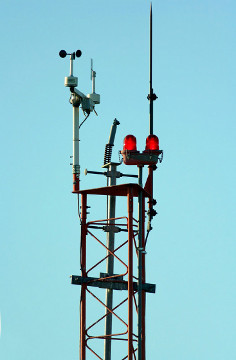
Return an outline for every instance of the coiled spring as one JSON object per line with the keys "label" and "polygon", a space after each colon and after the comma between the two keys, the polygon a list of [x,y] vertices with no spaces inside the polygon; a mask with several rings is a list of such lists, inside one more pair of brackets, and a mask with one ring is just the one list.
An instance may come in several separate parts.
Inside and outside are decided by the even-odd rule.
{"label": "coiled spring", "polygon": [[110,144],[106,144],[105,148],[104,161],[104,165],[106,165],[106,164],[111,162],[112,150],[112,146],[114,146]]}

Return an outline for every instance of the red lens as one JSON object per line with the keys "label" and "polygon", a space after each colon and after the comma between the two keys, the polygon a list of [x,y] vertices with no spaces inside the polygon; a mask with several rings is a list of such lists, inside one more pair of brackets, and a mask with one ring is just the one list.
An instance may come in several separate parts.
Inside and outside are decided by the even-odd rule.
{"label": "red lens", "polygon": [[136,141],[136,137],[132,135],[128,135],[124,138],[123,149],[123,150],[127,150],[131,151],[133,150],[137,151]]}
{"label": "red lens", "polygon": [[145,150],[159,150],[159,140],[157,136],[155,135],[149,135],[146,140],[146,146]]}

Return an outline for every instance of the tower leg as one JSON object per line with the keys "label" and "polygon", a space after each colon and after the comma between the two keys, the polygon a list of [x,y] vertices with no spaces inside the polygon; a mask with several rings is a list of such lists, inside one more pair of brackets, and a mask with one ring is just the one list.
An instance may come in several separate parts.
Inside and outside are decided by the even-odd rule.
{"label": "tower leg", "polygon": [[[146,302],[146,294],[144,290],[142,290],[142,321],[142,360],[145,360],[146,353],[145,352],[145,318],[146,306],[145,308]],[[145,250],[145,205],[145,198],[143,195],[142,204],[142,248]],[[145,275],[145,253],[142,253],[142,283],[144,283],[146,282]]]}
{"label": "tower leg", "polygon": [[[144,220],[143,215],[143,193],[140,191],[138,195],[138,360],[143,360],[142,355],[143,352],[142,347],[143,343],[142,339],[143,329],[142,330],[143,323],[142,319],[143,309],[143,292],[142,288],[143,278],[143,250],[144,252],[143,243],[143,239],[144,231],[143,233],[144,228],[143,224]],[[142,166],[138,166],[139,174],[139,184],[142,188]]]}
{"label": "tower leg", "polygon": [[133,354],[133,197],[130,189],[129,188],[128,199],[128,360],[132,360]]}
{"label": "tower leg", "polygon": [[[86,284],[82,284],[81,289],[80,312],[80,360],[85,360],[86,358],[86,303]],[[81,267],[82,277],[87,277],[86,270],[86,240],[87,230],[86,217],[87,199],[87,195],[83,194],[81,196],[81,221],[82,219],[81,226]]]}

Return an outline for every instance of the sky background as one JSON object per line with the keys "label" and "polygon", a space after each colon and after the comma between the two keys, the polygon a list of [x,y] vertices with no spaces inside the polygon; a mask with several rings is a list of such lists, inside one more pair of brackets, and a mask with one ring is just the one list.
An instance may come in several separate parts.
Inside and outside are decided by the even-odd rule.
{"label": "sky background", "polygon": [[[69,75],[69,59],[61,59],[58,55],[59,50],[73,51],[81,48],[83,56],[75,62],[75,73],[79,78],[78,88],[87,94],[91,92],[90,73],[90,59],[94,58],[94,69],[97,73],[96,91],[101,94],[101,104],[96,107],[98,118],[93,113],[81,128],[80,156],[82,173],[84,168],[100,171],[103,164],[104,147],[108,140],[111,125],[115,117],[119,120],[112,160],[117,162],[124,136],[130,133],[137,137],[138,149],[143,150],[149,129],[149,105],[146,97],[149,91],[149,1],[139,0],[63,1],[8,0],[0,3],[1,50],[0,83],[1,104],[0,108],[1,186],[0,308],[1,318],[0,358],[4,360],[79,359],[79,306],[80,288],[70,284],[70,274],[79,274],[79,227],[76,198],[72,193],[70,158],[72,151],[72,108],[69,102],[69,91],[64,86],[64,76]],[[147,295],[147,359],[176,360],[232,360],[236,358],[235,324],[236,296],[235,273],[235,185],[236,179],[235,154],[235,92],[236,88],[235,65],[236,61],[235,30],[236,3],[232,0],[153,0],[153,87],[159,98],[154,104],[154,131],[160,139],[160,146],[164,151],[164,160],[155,174],[155,197],[159,203],[147,247],[147,282],[157,283],[157,293]],[[106,185],[106,180],[101,176],[81,175],[81,189]],[[104,204],[91,200],[91,219],[102,218],[105,214]],[[137,168],[120,165],[120,171],[135,173]],[[119,352],[114,352],[112,360],[120,360]],[[124,208],[118,205],[117,211],[123,214]]]}

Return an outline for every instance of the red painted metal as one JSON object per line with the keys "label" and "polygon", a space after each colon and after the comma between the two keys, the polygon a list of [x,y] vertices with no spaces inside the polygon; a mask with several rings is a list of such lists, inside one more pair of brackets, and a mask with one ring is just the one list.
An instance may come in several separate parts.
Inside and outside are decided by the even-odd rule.
{"label": "red painted metal", "polygon": [[[111,313],[115,315],[114,309],[115,310],[125,303],[127,300],[128,302],[128,297],[126,298],[111,310]],[[87,332],[95,325],[105,318],[107,316],[105,315],[104,315],[101,317],[91,325],[87,328]],[[123,335],[128,333],[128,330],[126,332],[118,334],[114,334],[115,336],[119,335]],[[100,336],[100,338],[104,338],[106,336]],[[127,327],[128,328],[128,324],[125,323],[125,324]],[[121,339],[119,340],[123,340],[125,339]],[[100,302],[99,298],[98,301]],[[90,293],[92,294],[91,291]],[[102,304],[105,306],[103,303]],[[123,320],[122,321],[124,324]]]}
{"label": "red painted metal", "polygon": [[[113,256],[116,261],[124,270],[117,275],[98,279],[102,281],[109,278],[115,278],[122,275],[123,277],[128,276],[128,294],[123,300],[112,309],[107,308],[104,302],[98,295],[93,292],[89,286],[89,282],[81,285],[80,327],[80,360],[86,360],[86,349],[99,359],[103,359],[93,345],[93,339],[100,340],[105,338],[105,334],[94,334],[94,326],[103,321],[107,315],[106,313],[96,319],[96,313],[94,314],[95,320],[87,326],[86,321],[86,307],[87,297],[90,296],[100,304],[104,309],[108,309],[108,313],[118,320],[125,328],[115,332],[109,335],[112,341],[118,341],[127,342],[127,355],[122,359],[136,360],[137,343],[136,326],[134,328],[134,321],[133,314],[134,308],[137,313],[137,305],[135,297],[136,291],[134,291],[134,282],[137,278],[133,273],[134,266],[133,259],[134,254],[137,253],[137,245],[135,239],[137,235],[138,222],[133,216],[133,208],[134,198],[138,196],[139,192],[142,192],[143,200],[142,217],[143,225],[143,239],[142,237],[143,248],[145,248],[144,224],[145,212],[145,199],[150,199],[150,194],[138,185],[132,184],[119,185],[102,188],[84,190],[80,191],[81,197],[81,271],[83,277],[87,277],[89,272],[94,270],[104,262],[108,256]],[[91,231],[93,231],[92,226],[105,226],[110,219],[104,219],[91,221],[87,222],[87,195],[110,195],[116,193],[116,197],[123,196],[127,196],[127,216],[120,217],[112,219],[115,225],[128,230],[128,238],[117,246],[114,251],[110,251],[101,239]],[[94,241],[104,249],[104,256],[86,269],[86,243],[88,237]],[[145,290],[142,294],[143,307],[142,320],[142,360],[145,360]],[[117,313],[117,309],[127,303],[128,312],[128,318],[123,318]],[[123,259],[117,252],[119,249],[127,247],[128,261]],[[142,261],[143,267],[142,280],[145,284],[145,255],[142,255]]]}
{"label": "red painted metal", "polygon": [[78,193],[80,189],[79,182],[80,182],[79,178],[79,174],[75,173],[73,175],[73,193]]}
{"label": "red painted metal", "polygon": [[[146,342],[145,335],[145,326],[146,300],[146,294],[144,290],[142,292],[142,320],[141,318],[142,324],[142,359],[144,360],[145,358],[145,346]],[[145,205],[145,199],[143,195],[142,204],[142,246],[144,250],[145,251]],[[142,281],[143,285],[146,281],[145,266],[145,252],[142,255]]]}
{"label": "red painted metal", "polygon": [[[86,244],[87,226],[86,222],[87,212],[87,195],[82,193],[81,198],[82,205],[81,218],[81,273],[83,277],[87,277],[86,270]],[[82,284],[81,289],[81,293],[80,316],[80,358],[81,360],[85,360],[86,358],[86,292],[87,286],[86,284]]]}
{"label": "red painted metal", "polygon": [[80,190],[79,194],[98,195],[103,195],[122,196],[127,196],[129,188],[132,188],[132,191],[133,197],[138,197],[139,192],[142,191],[147,199],[151,196],[139,185],[134,183],[129,183],[127,184],[116,185],[105,187],[96,188],[90,189]]}
{"label": "red painted metal", "polygon": [[152,199],[153,195],[153,167],[151,166],[149,166],[148,172],[148,176],[146,181],[145,186],[144,188],[147,193],[149,193]]}
{"label": "red painted metal", "polygon": [[128,206],[128,360],[132,360],[133,348],[133,198],[132,191],[130,188],[127,196]]}

